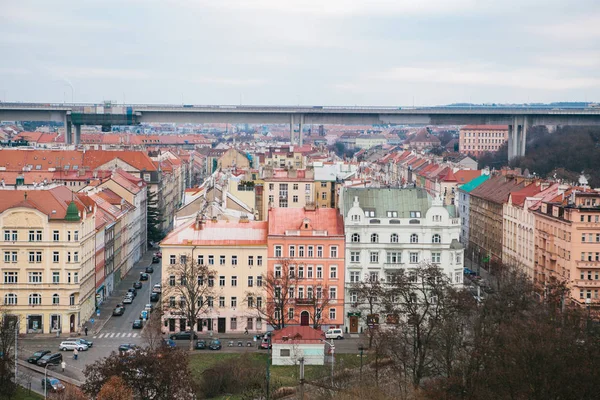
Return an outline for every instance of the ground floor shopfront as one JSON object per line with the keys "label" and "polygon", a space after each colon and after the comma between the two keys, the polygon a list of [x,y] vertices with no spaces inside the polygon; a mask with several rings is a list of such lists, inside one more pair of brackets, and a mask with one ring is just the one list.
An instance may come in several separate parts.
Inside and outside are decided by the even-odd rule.
{"label": "ground floor shopfront", "polygon": [[163,320],[163,325],[162,329],[163,333],[173,333],[192,329],[197,332],[231,333],[258,332],[262,332],[268,328],[260,317],[251,316],[233,315],[229,316],[221,315],[208,316],[197,320],[193,327],[188,326],[187,319],[173,315],[166,315]]}

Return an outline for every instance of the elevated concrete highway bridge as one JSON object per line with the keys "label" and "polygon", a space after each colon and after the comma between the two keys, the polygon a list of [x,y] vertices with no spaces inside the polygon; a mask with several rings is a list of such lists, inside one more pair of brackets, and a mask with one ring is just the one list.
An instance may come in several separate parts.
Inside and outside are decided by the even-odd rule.
{"label": "elevated concrete highway bridge", "polygon": [[[400,107],[295,106],[207,105],[159,105],[137,104],[61,104],[39,103],[0,103],[0,121],[50,121],[63,122],[66,127],[68,145],[80,143],[81,125],[135,125],[141,123],[272,123],[276,124],[289,123],[292,143],[302,144],[302,125],[307,124],[338,124],[359,125],[392,124],[453,125],[478,124],[509,125],[509,158],[525,154],[527,128],[537,125],[600,125],[600,108],[592,106],[583,108],[569,107],[554,108],[546,106],[517,106],[513,107],[481,106]],[[300,127],[298,137],[293,137],[296,124]],[[72,132],[73,124],[75,128],[74,138]]]}

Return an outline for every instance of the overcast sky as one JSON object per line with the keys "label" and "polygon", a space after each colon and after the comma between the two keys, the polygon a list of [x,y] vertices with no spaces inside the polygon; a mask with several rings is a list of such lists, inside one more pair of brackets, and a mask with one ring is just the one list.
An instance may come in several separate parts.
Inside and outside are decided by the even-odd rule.
{"label": "overcast sky", "polygon": [[506,102],[600,101],[600,0],[364,0],[81,0],[0,0],[0,99],[5,101],[70,102],[72,86],[75,102],[124,101],[128,103],[367,105],[430,105],[463,102],[485,103]]}

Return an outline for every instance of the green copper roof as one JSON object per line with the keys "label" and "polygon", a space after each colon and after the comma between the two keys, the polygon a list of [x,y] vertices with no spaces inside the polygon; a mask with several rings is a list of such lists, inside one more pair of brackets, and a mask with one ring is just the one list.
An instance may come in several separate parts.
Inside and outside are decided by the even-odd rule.
{"label": "green copper roof", "polygon": [[476,178],[460,186],[459,189],[467,193],[469,193],[491,177],[489,176],[491,175],[481,175]]}
{"label": "green copper roof", "polygon": [[74,201],[71,201],[71,202],[67,208],[65,218],[66,221],[80,221],[79,212],[76,205]]}
{"label": "green copper roof", "polygon": [[352,207],[355,197],[358,197],[360,207],[364,210],[367,209],[375,211],[375,217],[386,218],[388,211],[397,211],[397,218],[410,218],[410,211],[420,211],[423,218],[431,205],[431,198],[425,190],[421,188],[345,188],[343,196],[343,212],[345,216]]}

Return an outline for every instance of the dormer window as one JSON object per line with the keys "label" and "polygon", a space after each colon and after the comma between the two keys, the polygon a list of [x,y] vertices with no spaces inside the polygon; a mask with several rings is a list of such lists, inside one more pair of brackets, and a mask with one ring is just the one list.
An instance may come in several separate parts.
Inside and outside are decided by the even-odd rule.
{"label": "dormer window", "polygon": [[361,218],[361,216],[357,214],[353,214],[355,215],[351,215],[351,221],[358,222],[360,222]]}

